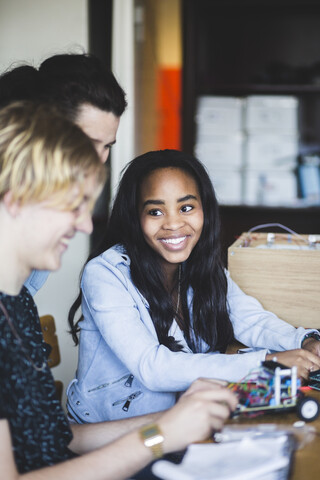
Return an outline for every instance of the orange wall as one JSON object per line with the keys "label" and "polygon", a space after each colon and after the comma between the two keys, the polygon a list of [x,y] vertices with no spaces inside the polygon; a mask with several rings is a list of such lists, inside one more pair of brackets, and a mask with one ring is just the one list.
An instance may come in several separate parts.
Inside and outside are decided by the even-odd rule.
{"label": "orange wall", "polygon": [[181,146],[181,78],[182,58],[181,25],[181,0],[136,0],[143,9],[143,33],[136,45],[136,113],[136,138],[137,154],[153,149],[174,148],[178,150]]}
{"label": "orange wall", "polygon": [[181,68],[177,67],[166,68],[159,65],[157,73],[157,79],[156,92],[157,98],[156,107],[158,115],[157,136],[156,135],[157,147],[159,149],[167,148],[176,149],[181,149],[181,143]]}

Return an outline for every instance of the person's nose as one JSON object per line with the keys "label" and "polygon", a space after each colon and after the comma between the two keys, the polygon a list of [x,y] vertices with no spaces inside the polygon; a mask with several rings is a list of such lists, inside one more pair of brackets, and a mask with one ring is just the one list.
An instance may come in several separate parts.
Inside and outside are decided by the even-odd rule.
{"label": "person's nose", "polygon": [[183,226],[184,224],[184,220],[178,212],[170,212],[166,214],[163,225],[163,228],[169,230],[177,230]]}
{"label": "person's nose", "polygon": [[98,155],[102,164],[105,164],[107,162],[109,155],[110,151],[109,147],[108,149],[106,149]]}
{"label": "person's nose", "polygon": [[93,230],[93,226],[92,217],[90,212],[86,212],[82,214],[76,219],[75,226],[76,230],[87,234],[91,234]]}
{"label": "person's nose", "polygon": [[96,148],[97,153],[102,164],[104,164],[107,162],[110,152],[110,148],[100,147],[101,148]]}

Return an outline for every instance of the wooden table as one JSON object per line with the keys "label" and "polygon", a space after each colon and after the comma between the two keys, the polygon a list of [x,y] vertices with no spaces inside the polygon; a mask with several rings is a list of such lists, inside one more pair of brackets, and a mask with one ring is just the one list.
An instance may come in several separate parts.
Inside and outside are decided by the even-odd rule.
{"label": "wooden table", "polygon": [[[305,480],[310,479],[315,480],[320,478],[320,415],[316,420],[307,424],[313,426],[317,432],[313,440],[301,449],[295,451],[294,460],[290,480]],[[250,424],[251,425],[262,423],[273,423],[279,425],[293,425],[293,423],[299,420],[295,412],[268,413],[257,416],[259,417],[251,418],[240,416],[227,422],[232,425]],[[320,403],[320,392],[313,390],[306,392],[306,395],[315,397]]]}
{"label": "wooden table", "polygon": [[[315,427],[317,433],[312,441],[304,446],[302,449],[295,451],[291,468],[290,480],[316,480],[320,479],[320,416],[316,420],[307,424]],[[271,414],[267,413],[254,418],[250,418],[242,416],[236,418],[229,421],[228,424],[233,425],[253,425],[271,423],[279,425],[293,425],[293,423],[299,420],[295,412],[281,413],[283,412]],[[157,480],[158,478],[151,473],[151,466],[148,466],[136,476],[134,476],[134,480]],[[306,392],[307,395],[314,396],[320,403],[320,392],[314,391]]]}
{"label": "wooden table", "polygon": [[[313,426],[317,432],[313,440],[301,449],[295,452],[293,465],[290,480],[305,480],[310,479],[315,480],[320,478],[320,415],[316,420],[307,424]],[[234,425],[248,424],[252,425],[262,423],[273,423],[279,425],[293,425],[293,423],[299,420],[295,412],[290,412],[284,413],[280,413],[264,414],[254,418],[240,417],[231,420],[227,423]],[[312,390],[305,393],[316,398],[320,403],[320,392]]]}
{"label": "wooden table", "polygon": [[[289,480],[305,480],[309,479],[314,480],[320,479],[320,416],[314,421],[309,423],[308,425],[312,425],[316,430],[317,433],[312,441],[301,449],[296,451],[294,457],[294,462],[291,475]],[[268,413],[260,415],[254,418],[250,418],[241,416],[231,420],[227,423],[234,424],[249,424],[270,423],[287,425],[291,425],[299,419],[295,411],[292,412]],[[238,348],[244,348],[242,344],[236,342],[228,347],[227,352],[231,354],[236,352]],[[312,390],[310,389],[304,394],[312,396],[320,402],[320,391]]]}
{"label": "wooden table", "polygon": [[[291,470],[290,480],[316,480],[320,479],[320,415],[316,420],[306,424],[315,427],[316,433],[312,441],[300,449],[295,451],[294,455],[293,464]],[[291,412],[265,413],[253,418],[242,416],[229,420],[226,424],[235,425],[253,425],[269,423],[273,423],[277,425],[288,425],[292,426],[299,419],[295,411],[289,411]],[[135,480],[154,480],[159,479],[152,474],[150,465],[134,477]],[[236,353],[237,349],[245,346],[237,342],[229,346],[227,350],[228,354]],[[320,402],[320,391],[310,390],[304,394],[312,396]]]}

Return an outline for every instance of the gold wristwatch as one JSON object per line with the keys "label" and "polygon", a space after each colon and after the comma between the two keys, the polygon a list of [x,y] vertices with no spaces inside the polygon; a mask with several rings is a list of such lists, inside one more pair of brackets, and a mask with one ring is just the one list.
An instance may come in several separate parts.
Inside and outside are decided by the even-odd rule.
{"label": "gold wristwatch", "polygon": [[163,434],[157,424],[150,424],[141,428],[139,432],[143,442],[146,447],[151,449],[154,457],[156,459],[162,458],[163,454],[162,444],[164,440]]}

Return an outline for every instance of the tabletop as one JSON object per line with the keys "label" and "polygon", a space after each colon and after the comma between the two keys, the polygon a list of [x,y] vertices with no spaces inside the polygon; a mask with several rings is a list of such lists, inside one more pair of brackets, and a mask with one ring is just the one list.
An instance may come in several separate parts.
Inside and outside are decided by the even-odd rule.
{"label": "tabletop", "polygon": [[[290,480],[298,480],[315,479],[320,478],[320,414],[317,419],[306,424],[314,427],[315,433],[311,441],[295,451],[290,475]],[[226,424],[235,425],[253,425],[270,423],[278,425],[291,426],[300,419],[295,411],[284,410],[280,412],[266,413],[253,417],[241,415],[235,418],[230,419]],[[135,480],[154,480],[159,478],[152,474],[150,465],[134,477]],[[229,346],[226,353],[229,354],[236,353],[239,347],[240,348],[245,346],[237,342]],[[309,389],[303,393],[316,398],[320,404],[320,391]]]}
{"label": "tabletop", "polygon": [[[320,474],[320,416],[315,420],[307,424],[315,428],[315,434],[313,439],[302,448],[295,451],[290,479],[291,480],[302,480],[319,478]],[[273,423],[279,425],[292,425],[299,420],[295,411],[290,412],[272,413],[266,413],[253,418],[243,417],[240,416],[229,421],[228,423],[237,425],[246,424]],[[312,396],[320,402],[320,391],[309,390],[304,394]]]}
{"label": "tabletop", "polygon": [[[315,420],[307,424],[315,428],[315,435],[313,440],[302,448],[295,451],[293,464],[291,473],[290,480],[305,480],[309,478],[313,479],[320,478],[320,416]],[[291,425],[299,420],[296,411],[283,411],[279,413],[265,413],[256,417],[251,418],[240,416],[229,421],[230,424],[248,424],[271,423],[279,425]],[[238,349],[245,346],[237,342],[235,342],[228,347],[227,352],[229,354],[236,353]],[[320,391],[310,389],[304,395],[315,397],[320,404]]]}

